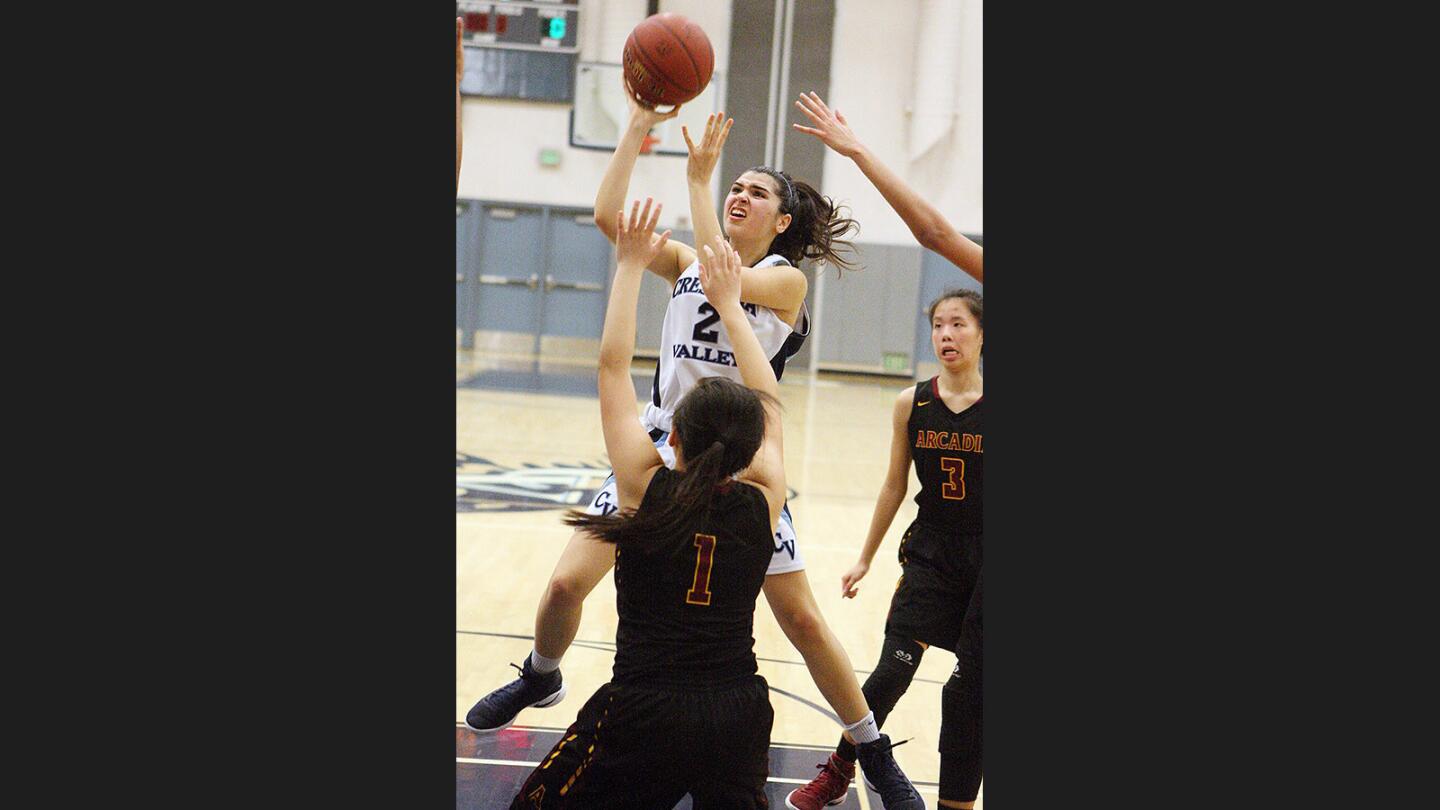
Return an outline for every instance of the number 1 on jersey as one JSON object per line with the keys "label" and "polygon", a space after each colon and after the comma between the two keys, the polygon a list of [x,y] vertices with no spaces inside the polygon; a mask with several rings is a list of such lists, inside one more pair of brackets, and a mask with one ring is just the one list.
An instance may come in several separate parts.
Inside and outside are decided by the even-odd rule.
{"label": "number 1 on jersey", "polygon": [[709,606],[711,599],[709,585],[716,539],[715,535],[697,534],[693,543],[697,548],[697,558],[693,584],[686,596],[686,603],[691,604]]}

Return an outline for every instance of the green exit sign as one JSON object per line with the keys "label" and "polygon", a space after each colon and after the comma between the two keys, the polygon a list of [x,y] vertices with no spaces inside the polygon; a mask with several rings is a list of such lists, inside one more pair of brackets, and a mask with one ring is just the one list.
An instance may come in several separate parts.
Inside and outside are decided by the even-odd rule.
{"label": "green exit sign", "polygon": [[564,39],[566,32],[566,19],[563,17],[556,17],[550,19],[548,31],[548,36],[553,39],[560,40]]}
{"label": "green exit sign", "polygon": [[899,373],[903,373],[908,370],[909,362],[909,355],[901,353],[884,353],[883,358],[883,367],[886,372]]}
{"label": "green exit sign", "polygon": [[557,149],[541,149],[539,153],[539,161],[541,166],[546,166],[550,167],[559,166],[561,162],[561,152]]}

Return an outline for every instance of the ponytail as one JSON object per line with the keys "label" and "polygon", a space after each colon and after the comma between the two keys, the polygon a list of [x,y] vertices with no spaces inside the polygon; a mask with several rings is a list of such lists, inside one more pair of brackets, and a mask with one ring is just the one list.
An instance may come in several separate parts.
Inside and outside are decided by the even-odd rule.
{"label": "ponytail", "polygon": [[[765,401],[778,405],[774,398],[724,378],[704,378],[681,402],[674,413],[674,426],[685,461],[685,470],[672,473],[678,478],[663,501],[641,505],[643,509],[628,508],[609,515],[590,515],[571,509],[563,520],[566,525],[585,530],[602,541],[623,544],[638,544],[643,547],[664,541],[696,519],[704,517],[714,503],[717,488],[725,488],[731,477],[749,465],[763,441],[765,422]],[[697,455],[687,448],[703,448]]]}
{"label": "ponytail", "polygon": [[851,242],[841,238],[853,231],[858,234],[859,226],[857,221],[843,215],[846,210],[805,182],[791,179],[786,173],[766,167],[756,167],[750,170],[767,174],[778,181],[781,200],[780,214],[791,214],[792,219],[789,227],[772,241],[769,252],[781,255],[798,267],[802,259],[818,259],[827,264],[834,264],[838,270],[856,268],[854,261],[841,254],[854,255],[855,249]]}

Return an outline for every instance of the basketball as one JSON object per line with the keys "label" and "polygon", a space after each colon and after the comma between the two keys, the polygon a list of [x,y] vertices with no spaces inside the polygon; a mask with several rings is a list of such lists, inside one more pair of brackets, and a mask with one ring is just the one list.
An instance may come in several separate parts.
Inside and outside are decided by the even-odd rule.
{"label": "basketball", "polygon": [[664,12],[646,18],[631,31],[623,50],[622,61],[626,82],[636,95],[651,106],[683,104],[698,96],[708,84],[712,73],[714,57],[710,40],[699,26],[682,15]]}

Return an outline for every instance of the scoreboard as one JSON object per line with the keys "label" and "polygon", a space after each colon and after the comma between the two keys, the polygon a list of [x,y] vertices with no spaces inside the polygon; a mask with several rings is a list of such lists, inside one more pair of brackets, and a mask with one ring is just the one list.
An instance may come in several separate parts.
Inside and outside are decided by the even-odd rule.
{"label": "scoreboard", "polygon": [[578,55],[579,0],[457,0],[455,16],[464,18],[465,73],[460,88],[462,95],[563,103],[573,102],[575,91],[575,72]]}
{"label": "scoreboard", "polygon": [[490,2],[478,2],[474,0],[459,0],[456,15],[464,18],[465,30],[463,38],[465,46],[575,54],[579,51],[577,40],[579,9],[579,0],[496,0]]}

